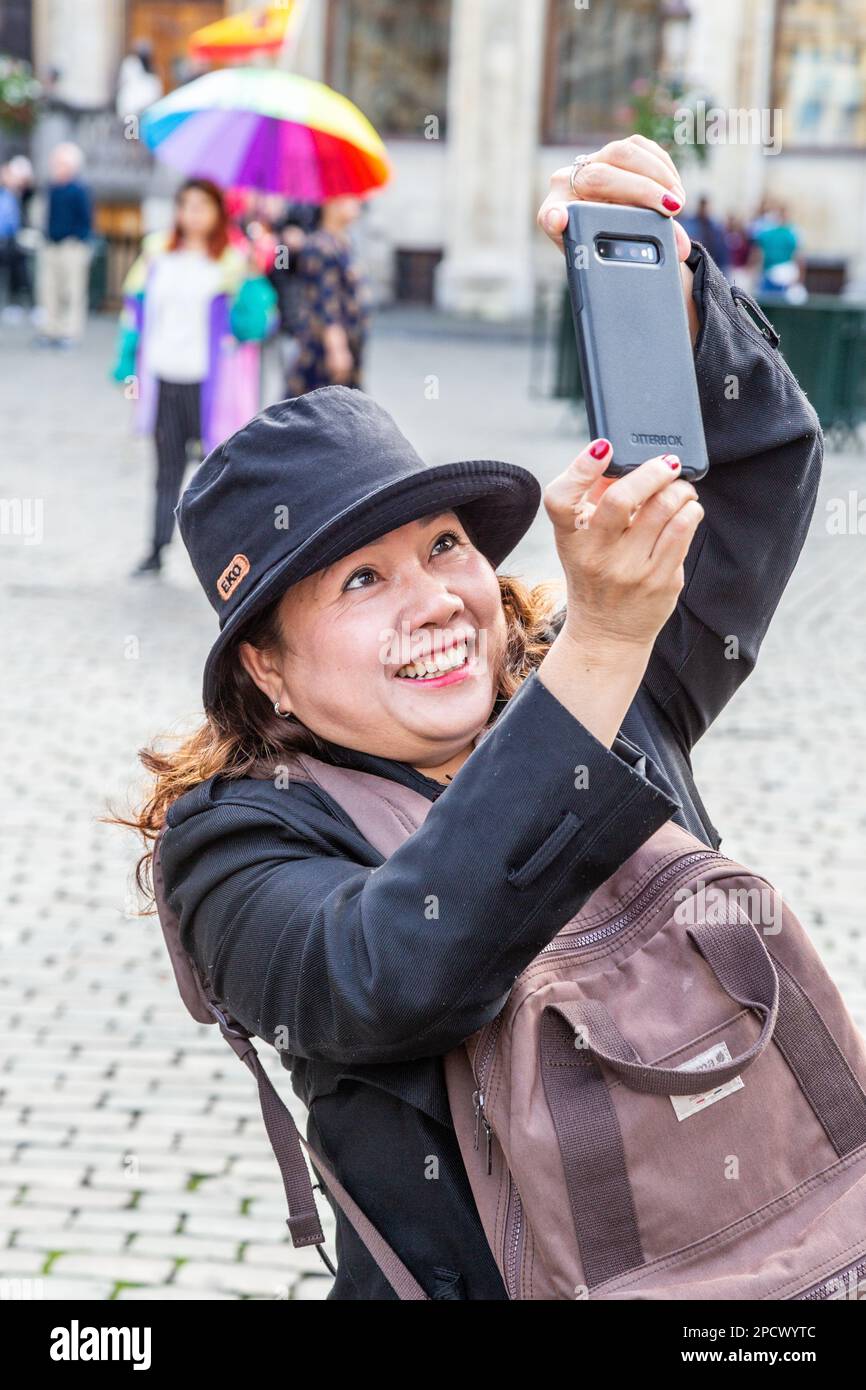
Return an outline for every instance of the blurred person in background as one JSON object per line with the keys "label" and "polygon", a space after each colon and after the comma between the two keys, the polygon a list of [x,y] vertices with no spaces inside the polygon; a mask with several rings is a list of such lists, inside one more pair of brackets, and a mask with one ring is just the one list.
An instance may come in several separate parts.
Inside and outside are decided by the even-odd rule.
{"label": "blurred person in background", "polygon": [[698,241],[705,246],[723,273],[728,276],[730,268],[730,253],[725,229],[721,221],[711,216],[709,208],[709,199],[702,195],[697,202],[695,214],[680,219],[690,239]]}
{"label": "blurred person in background", "polygon": [[771,198],[764,194],[761,199],[754,215],[746,224],[746,231],[751,243],[755,241],[757,235],[764,227],[772,224],[776,218]]}
{"label": "blurred person in background", "polygon": [[22,312],[18,303],[18,264],[21,254],[17,239],[22,220],[21,205],[15,190],[9,165],[5,164],[0,169],[0,270],[6,283],[6,300],[2,312],[3,321],[10,321]]}
{"label": "blurred person in background", "polygon": [[798,254],[801,241],[800,234],[790,220],[786,206],[780,202],[771,206],[767,213],[760,218],[753,230],[752,239],[756,257],[760,266],[758,293],[780,293],[793,302],[798,302],[807,295],[802,284],[802,258]]}
{"label": "blurred person in background", "polygon": [[348,230],[360,213],[361,202],[353,196],[339,196],[327,200],[322,207],[319,227],[306,236],[297,258],[297,356],[286,382],[286,397],[298,396],[322,386],[339,384],[362,388],[362,365],[369,319],[369,290],[356,259]]}
{"label": "blurred person in background", "polygon": [[48,190],[45,238],[39,253],[38,275],[40,307],[42,311],[42,333],[36,343],[42,346],[72,347],[82,339],[86,322],[92,222],[90,193],[80,176],[83,163],[83,152],[69,141],[54,146],[49,158],[50,181]]}
{"label": "blurred person in background", "polygon": [[163,95],[163,83],[154,69],[152,47],[145,39],[134,44],[132,51],[121,61],[117,82],[116,111],[119,118],[123,119],[130,115],[137,115]]}
{"label": "blurred person in background", "polygon": [[7,322],[19,322],[27,312],[34,315],[35,301],[29,251],[35,251],[38,244],[39,233],[29,225],[29,206],[35,190],[34,168],[28,157],[19,154],[10,159],[0,176],[0,182],[11,194],[19,208],[18,228],[0,255],[7,274],[7,301],[0,317]]}
{"label": "blurred person in background", "polygon": [[24,239],[35,235],[27,225],[28,206],[34,191],[33,166],[25,155],[16,155],[0,171],[0,265],[6,274],[7,294],[1,318],[7,322],[18,322],[25,316],[25,309],[34,310],[34,297],[29,264]]}
{"label": "blurred person in background", "polygon": [[248,190],[240,188],[224,188],[221,193],[228,220],[227,228],[229,244],[241,248],[246,255],[249,248],[249,240],[244,226],[251,217],[250,211],[252,198]]}
{"label": "blurred person in background", "polygon": [[298,337],[301,283],[298,271],[300,253],[308,237],[319,226],[319,209],[313,205],[297,203],[290,205],[277,221],[275,255],[267,275],[277,294],[279,317],[279,345],[284,382],[288,380],[300,351]]}
{"label": "blurred person in background", "polygon": [[751,242],[743,220],[732,213],[726,220],[726,235],[730,259],[730,277],[748,291],[751,280],[751,271],[748,269],[751,249]]}
{"label": "blurred person in background", "polygon": [[137,432],[154,434],[156,457],[155,494],[151,548],[132,574],[136,576],[161,571],[163,550],[172,540],[175,508],[181,492],[189,443],[200,443],[206,453],[247,421],[260,407],[259,344],[276,324],[276,293],[252,263],[249,253],[230,243],[228,214],[220,188],[206,179],[187,179],[175,196],[175,221],[172,231],[148,235],[124,282],[117,357],[112,374],[116,381],[135,385]]}
{"label": "blurred person in background", "polygon": [[29,158],[22,154],[11,157],[7,166],[12,185],[20,203],[22,215],[22,225],[27,225],[29,221],[29,205],[35,191],[35,179],[33,166]]}

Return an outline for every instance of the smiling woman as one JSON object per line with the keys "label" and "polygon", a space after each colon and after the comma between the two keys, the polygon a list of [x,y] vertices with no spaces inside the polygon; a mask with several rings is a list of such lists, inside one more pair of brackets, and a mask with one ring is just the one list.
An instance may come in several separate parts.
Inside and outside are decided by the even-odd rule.
{"label": "smiling woman", "polygon": [[[654,832],[671,820],[713,852],[721,843],[693,780],[689,752],[749,672],[807,533],[822,464],[818,419],[772,344],[748,326],[713,258],[677,230],[710,468],[697,493],[673,455],[650,458],[622,478],[602,478],[613,456],[608,440],[594,440],[543,490],[528,470],[493,458],[427,466],[383,409],[357,389],[328,386],[268,408],[207,456],[180,502],[182,540],[221,625],[203,675],[204,723],[174,749],[140,753],[153,779],[146,803],[129,819],[148,849],[137,866],[143,890],[158,834],[165,909],[176,915],[178,940],[236,1030],[228,1040],[257,1035],[275,1046],[309,1112],[309,1141],[400,1260],[420,1297],[502,1299],[510,1296],[475,1205],[449,1105],[442,1058],[500,1015],[519,975]],[[669,155],[637,135],[604,147],[577,171],[556,170],[538,223],[558,246],[570,197],[629,203],[670,213],[685,197]],[[394,1299],[399,1294],[342,1206],[336,1207],[338,1268],[333,1299]],[[560,574],[534,589],[498,570],[525,534],[543,500]],[[332,791],[338,771],[375,794],[400,827],[386,854],[363,816],[358,822]],[[511,1192],[503,1218],[509,1234],[519,1230],[519,1198]],[[731,373],[745,386],[736,402],[719,389]],[[425,814],[407,835],[406,800]]]}
{"label": "smiling woman", "polygon": [[[489,560],[473,545],[455,512],[400,526],[336,563],[295,583],[282,598],[278,618],[285,639],[281,651],[263,650],[248,642],[241,644],[240,659],[255,682],[284,716],[291,715],[329,741],[452,773],[472,751],[474,736],[488,721],[497,691],[508,629],[499,583]],[[448,699],[430,700],[431,692],[448,689]],[[443,529],[442,516],[453,524]]]}

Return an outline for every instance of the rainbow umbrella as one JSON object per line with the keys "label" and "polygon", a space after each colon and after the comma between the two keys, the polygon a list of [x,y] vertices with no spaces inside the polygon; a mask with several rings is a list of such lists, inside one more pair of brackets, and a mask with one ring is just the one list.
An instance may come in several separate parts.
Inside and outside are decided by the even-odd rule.
{"label": "rainbow umbrella", "polygon": [[279,194],[300,202],[317,203],[342,194],[361,195],[386,183],[391,173],[384,144],[368,120],[353,103],[324,84],[279,69],[238,67],[210,72],[177,89],[147,108],[141,116],[141,136],[159,158],[189,176],[207,177],[224,186],[244,187]]}
{"label": "rainbow umbrella", "polygon": [[252,51],[277,51],[283,46],[290,21],[295,22],[295,5],[291,1],[278,5],[271,5],[259,10],[233,14],[200,28],[191,35],[188,45],[192,57],[209,62],[220,62],[248,56]]}

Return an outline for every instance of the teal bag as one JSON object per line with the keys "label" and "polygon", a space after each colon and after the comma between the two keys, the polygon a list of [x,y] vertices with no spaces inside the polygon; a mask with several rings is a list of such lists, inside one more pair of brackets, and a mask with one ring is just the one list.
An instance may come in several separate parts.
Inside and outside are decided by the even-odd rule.
{"label": "teal bag", "polygon": [[230,313],[230,330],[240,342],[264,340],[276,325],[277,317],[276,311],[277,299],[276,291],[264,276],[254,276],[243,282],[232,305]]}

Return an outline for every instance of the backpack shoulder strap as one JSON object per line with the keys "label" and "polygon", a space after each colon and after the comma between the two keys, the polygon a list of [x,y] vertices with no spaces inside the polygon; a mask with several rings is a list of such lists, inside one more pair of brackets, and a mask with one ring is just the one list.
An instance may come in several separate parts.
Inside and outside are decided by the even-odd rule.
{"label": "backpack shoulder strap", "polygon": [[433,803],[421,793],[379,775],[327,763],[308,754],[297,754],[293,763],[304,779],[318,786],[333,798],[357,825],[366,840],[386,858],[422,824]]}
{"label": "backpack shoulder strap", "polygon": [[419,1301],[429,1298],[402,1261],[354,1201],[328,1165],[300,1133],[292,1115],[274,1087],[253,1044],[250,1032],[221,1007],[180,939],[179,922],[166,897],[160,854],[165,825],[157,836],[153,853],[153,884],[159,918],[179,992],[191,1016],[200,1023],[217,1024],[227,1043],[253,1074],[257,1084],[263,1120],[281,1174],[289,1212],[287,1224],[295,1248],[314,1244],[331,1275],[337,1273],[327,1256],[310,1177],[301,1147],[306,1149],[312,1163],[327,1182],[330,1192],[400,1300]]}
{"label": "backpack shoulder strap", "polygon": [[181,944],[178,917],[169,907],[166,896],[160,853],[163,836],[167,827],[163,826],[158,834],[154,845],[152,863],[152,877],[156,904],[165,943],[174,973],[179,992],[188,1011],[198,1023],[212,1024],[215,1020],[206,989],[194,960]]}

